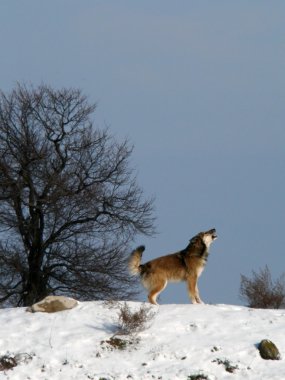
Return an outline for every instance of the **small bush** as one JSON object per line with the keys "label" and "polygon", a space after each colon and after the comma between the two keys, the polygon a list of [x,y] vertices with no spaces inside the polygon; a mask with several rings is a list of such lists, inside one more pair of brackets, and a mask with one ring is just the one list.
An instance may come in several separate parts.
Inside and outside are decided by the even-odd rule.
{"label": "small bush", "polygon": [[101,341],[101,345],[103,350],[107,349],[107,350],[111,351],[116,350],[125,350],[129,348],[136,347],[136,346],[139,342],[139,339],[121,339],[117,337],[114,336],[110,338],[111,339]]}
{"label": "small bush", "polygon": [[196,374],[188,376],[187,380],[207,380],[209,379],[207,375],[201,374]]}
{"label": "small bush", "polygon": [[235,367],[233,364],[231,364],[229,360],[225,359],[224,360],[220,359],[216,359],[212,361],[220,365],[223,365],[226,371],[230,373],[234,373],[238,368],[237,364]]}
{"label": "small bush", "polygon": [[267,266],[263,269],[261,269],[259,273],[252,271],[252,279],[245,277],[247,276],[241,275],[240,294],[241,298],[247,302],[249,307],[256,308],[262,308],[266,309],[269,308],[278,309],[285,306],[285,288],[284,275],[281,276],[274,282],[271,277],[271,274]]}
{"label": "small bush", "polygon": [[118,318],[119,330],[115,335],[131,335],[136,334],[144,330],[149,327],[149,324],[154,317],[155,313],[151,309],[151,307],[142,304],[139,310],[133,312],[129,307],[126,302],[120,306]]}
{"label": "small bush", "polygon": [[13,356],[9,355],[2,355],[4,356],[0,357],[0,371],[3,371],[11,369],[14,367],[16,367],[18,363],[17,364],[17,360]]}
{"label": "small bush", "polygon": [[[112,302],[105,302],[104,305],[109,308],[113,309],[115,307],[119,309],[117,323],[117,330],[112,337],[107,340],[101,341],[101,346],[103,350],[124,350],[130,348],[136,349],[136,347],[141,340],[134,335],[146,329],[153,318],[155,314],[151,309],[151,307],[142,304],[138,311],[132,311],[126,302],[122,304],[117,301]],[[123,339],[116,337],[119,335],[124,336]],[[97,357],[100,357],[100,353],[97,353]]]}
{"label": "small bush", "polygon": [[10,353],[11,352],[8,352],[4,355],[0,356],[0,371],[4,371],[12,369],[21,363],[27,363],[36,355],[33,353],[30,354],[26,353],[19,353],[15,355]]}

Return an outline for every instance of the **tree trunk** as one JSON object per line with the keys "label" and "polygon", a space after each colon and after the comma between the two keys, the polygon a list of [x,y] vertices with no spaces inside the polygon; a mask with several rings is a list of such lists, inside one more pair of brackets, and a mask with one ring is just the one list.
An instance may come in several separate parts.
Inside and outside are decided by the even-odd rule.
{"label": "tree trunk", "polygon": [[29,269],[26,281],[24,285],[22,301],[24,306],[30,306],[35,303],[46,297],[49,293],[47,285],[47,280],[44,275],[41,268],[43,255],[42,253],[37,253],[37,255],[30,253],[29,265]]}

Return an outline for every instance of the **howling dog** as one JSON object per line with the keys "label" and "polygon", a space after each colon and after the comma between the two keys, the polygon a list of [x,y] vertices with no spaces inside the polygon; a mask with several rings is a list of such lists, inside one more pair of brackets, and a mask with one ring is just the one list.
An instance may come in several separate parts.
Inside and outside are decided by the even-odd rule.
{"label": "howling dog", "polygon": [[191,239],[187,247],[181,251],[154,259],[144,264],[141,264],[141,257],[146,247],[140,246],[133,251],[129,259],[129,270],[132,275],[140,275],[142,284],[148,291],[148,299],[150,303],[158,305],[156,300],[158,296],[165,288],[168,282],[186,281],[188,286],[188,293],[192,303],[203,303],[200,297],[197,282],[206,264],[209,253],[209,248],[211,244],[217,237],[216,230],[212,229],[208,231],[199,233]]}

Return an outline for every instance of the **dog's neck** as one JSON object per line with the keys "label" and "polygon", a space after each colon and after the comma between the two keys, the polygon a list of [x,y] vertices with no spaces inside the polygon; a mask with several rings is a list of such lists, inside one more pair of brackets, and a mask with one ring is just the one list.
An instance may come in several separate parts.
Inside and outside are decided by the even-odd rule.
{"label": "dog's neck", "polygon": [[206,261],[209,254],[209,247],[211,243],[206,245],[204,241],[199,242],[199,246],[197,250],[197,244],[193,244],[190,240],[190,242],[187,247],[183,250],[183,254],[189,257],[203,257]]}
{"label": "dog's neck", "polygon": [[207,236],[203,238],[203,242],[207,248],[207,250],[209,250],[211,243],[212,245],[213,239],[211,236]]}

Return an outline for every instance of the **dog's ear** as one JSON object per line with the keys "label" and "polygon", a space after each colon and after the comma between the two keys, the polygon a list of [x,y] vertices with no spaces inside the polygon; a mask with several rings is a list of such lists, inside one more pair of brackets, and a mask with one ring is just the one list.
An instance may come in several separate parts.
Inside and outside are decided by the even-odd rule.
{"label": "dog's ear", "polygon": [[201,243],[202,239],[201,233],[200,233],[196,235],[190,239],[190,243],[191,245],[195,245]]}

